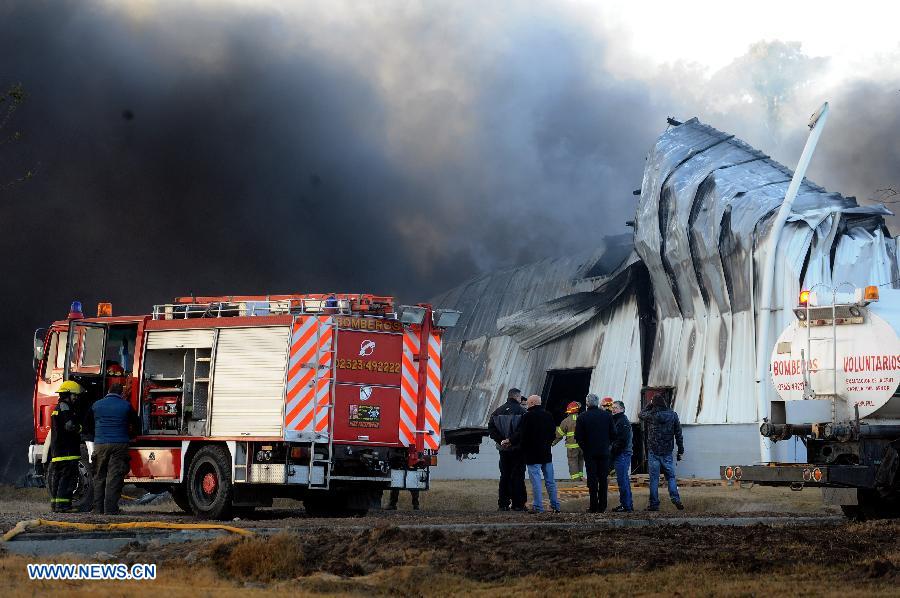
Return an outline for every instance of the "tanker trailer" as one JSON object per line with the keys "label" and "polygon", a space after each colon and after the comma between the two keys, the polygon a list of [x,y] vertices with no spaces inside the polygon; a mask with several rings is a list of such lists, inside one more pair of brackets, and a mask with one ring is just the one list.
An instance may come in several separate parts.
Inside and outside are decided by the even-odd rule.
{"label": "tanker trailer", "polygon": [[770,377],[779,398],[770,403],[769,416],[760,427],[760,433],[775,443],[797,437],[806,447],[807,463],[763,463],[751,465],[724,465],[719,469],[722,479],[802,490],[808,487],[821,487],[825,504],[839,505],[848,517],[856,519],[900,516],[900,391],[900,291],[870,286],[845,295],[838,294],[831,289],[803,291],[794,313],[796,319],[782,332],[773,349],[770,365]]}

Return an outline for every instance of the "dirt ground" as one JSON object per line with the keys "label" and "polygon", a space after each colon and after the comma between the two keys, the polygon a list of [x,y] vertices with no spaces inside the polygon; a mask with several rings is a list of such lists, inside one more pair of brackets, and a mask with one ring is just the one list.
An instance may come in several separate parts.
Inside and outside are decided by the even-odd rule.
{"label": "dirt ground", "polygon": [[[299,502],[285,501],[231,525],[266,530],[250,538],[232,536],[209,541],[163,545],[133,543],[115,555],[103,557],[107,562],[155,562],[159,575],[153,582],[29,582],[25,572],[26,557],[0,553],[0,596],[63,594],[75,596],[146,595],[163,591],[172,596],[275,595],[495,595],[513,592],[524,595],[756,595],[776,592],[805,595],[898,595],[900,584],[900,522],[849,523],[835,518],[833,509],[822,507],[819,492],[714,486],[681,488],[687,511],[677,512],[666,502],[661,513],[586,515],[586,498],[572,488],[562,492],[564,514],[532,515],[496,512],[495,483],[478,481],[438,482],[422,498],[423,511],[408,511],[408,497],[403,495],[398,512],[373,512],[369,517],[350,519],[319,519],[306,516]],[[725,518],[749,515],[781,516],[780,523],[742,527],[675,524],[628,528],[597,527],[606,520],[691,518],[699,515]],[[22,518],[49,517],[41,490],[0,490],[0,529],[7,529]],[[126,506],[127,520],[194,521],[169,503],[150,506]],[[95,562],[97,558],[66,556],[40,562]],[[797,515],[821,517],[821,525],[795,525]],[[408,525],[470,523],[463,527],[412,528]],[[81,521],[105,521],[89,514],[56,517]],[[637,488],[636,507],[645,505],[647,489]],[[571,527],[553,527],[553,523],[568,523]]]}

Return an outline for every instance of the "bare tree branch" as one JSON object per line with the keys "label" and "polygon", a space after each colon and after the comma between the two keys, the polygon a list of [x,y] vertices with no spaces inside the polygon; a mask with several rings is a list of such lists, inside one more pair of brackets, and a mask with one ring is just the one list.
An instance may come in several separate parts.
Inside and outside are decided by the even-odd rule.
{"label": "bare tree branch", "polygon": [[875,190],[875,196],[870,200],[886,204],[891,204],[900,203],[900,190],[893,186],[890,186]]}
{"label": "bare tree branch", "polygon": [[[9,145],[21,140],[23,136],[21,131],[15,130],[7,132],[7,128],[10,124],[14,115],[20,106],[25,102],[27,95],[21,83],[16,83],[0,94],[0,147]],[[25,167],[19,175],[5,182],[0,182],[0,193],[32,179],[37,171],[37,167]],[[3,178],[10,176],[2,172]]]}

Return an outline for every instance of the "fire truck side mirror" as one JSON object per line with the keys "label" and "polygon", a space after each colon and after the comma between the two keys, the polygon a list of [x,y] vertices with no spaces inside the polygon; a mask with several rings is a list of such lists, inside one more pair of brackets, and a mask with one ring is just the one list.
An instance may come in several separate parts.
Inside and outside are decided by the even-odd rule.
{"label": "fire truck side mirror", "polygon": [[34,332],[33,343],[33,367],[35,371],[37,371],[44,356],[44,340],[46,336],[47,329],[39,328]]}

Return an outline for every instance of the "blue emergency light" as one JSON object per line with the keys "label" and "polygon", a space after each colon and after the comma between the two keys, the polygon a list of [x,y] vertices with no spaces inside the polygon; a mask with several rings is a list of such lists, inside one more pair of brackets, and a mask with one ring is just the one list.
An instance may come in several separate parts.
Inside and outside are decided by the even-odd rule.
{"label": "blue emergency light", "polygon": [[68,319],[81,319],[84,317],[83,312],[82,303],[76,300],[71,303],[70,310],[68,315]]}

